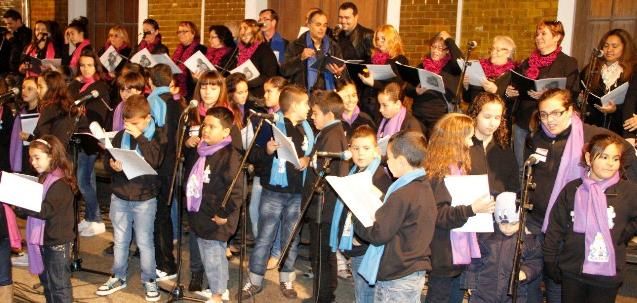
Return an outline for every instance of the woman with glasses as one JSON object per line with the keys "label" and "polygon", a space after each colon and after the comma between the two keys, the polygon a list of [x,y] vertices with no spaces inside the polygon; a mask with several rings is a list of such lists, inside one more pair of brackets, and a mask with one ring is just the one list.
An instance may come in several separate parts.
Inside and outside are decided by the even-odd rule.
{"label": "woman with glasses", "polygon": [[[543,243],[543,234],[546,230],[550,213],[559,193],[566,184],[575,179],[583,177],[586,172],[580,162],[583,148],[595,134],[612,134],[609,130],[583,123],[581,117],[575,112],[570,90],[550,89],[540,96],[537,105],[538,112],[533,118],[539,125],[530,136],[525,146],[525,158],[533,155],[539,160],[533,167],[533,180],[536,185],[535,189],[529,192],[529,200],[533,202],[533,209],[528,213],[526,227],[533,237],[539,237]],[[545,276],[544,281],[547,291],[547,298],[549,303],[560,302],[561,291],[559,283]],[[623,167],[628,173],[628,179],[634,179],[634,174],[627,168],[633,164],[635,159],[634,150],[624,141],[625,146],[623,158]],[[529,281],[529,302],[541,302],[540,281],[543,279],[539,278],[533,281]]]}
{"label": "woman with glasses", "polygon": [[478,86],[470,85],[468,76],[466,74],[463,80],[465,90],[463,99],[468,102],[472,102],[477,95],[483,92],[487,92],[498,95],[504,99],[506,89],[511,79],[511,75],[510,70],[514,69],[516,65],[513,59],[516,49],[516,45],[512,38],[508,36],[496,36],[493,40],[489,58],[480,59],[479,63],[484,71],[487,78]]}
{"label": "woman with glasses", "polygon": [[449,104],[456,99],[455,91],[460,77],[461,71],[456,60],[463,55],[448,32],[442,31],[430,39],[429,43],[430,51],[423,59],[418,67],[439,75],[443,78],[445,93],[443,94],[439,92],[423,88],[419,85],[415,87],[408,85],[405,91],[406,95],[413,98],[412,113],[423,125],[428,138],[436,122],[449,111]]}
{"label": "woman with glasses", "polygon": [[175,82],[175,86],[179,88],[179,94],[187,100],[191,100],[193,95],[196,82],[193,78],[191,73],[183,63],[199,50],[203,54],[207,54],[207,49],[204,45],[200,44],[200,39],[197,27],[192,21],[181,21],[178,26],[177,35],[179,43],[173,54],[172,59],[182,72],[182,73],[174,75]]}
{"label": "woman with glasses", "polygon": [[209,34],[208,38],[209,44],[207,51],[205,54],[208,60],[219,69],[220,66],[223,69],[228,69],[232,56],[233,50],[236,46],[232,33],[225,25],[211,25],[208,30]]}
{"label": "woman with glasses", "polygon": [[[571,90],[572,96],[576,96],[579,89],[579,83],[578,67],[576,59],[563,53],[560,45],[563,39],[565,34],[563,26],[560,21],[540,21],[536,27],[535,44],[536,48],[532,53],[529,58],[523,61],[515,70],[517,72],[531,79],[535,80],[549,78],[557,78],[564,77],[567,79],[566,84],[566,89]],[[529,125],[533,111],[543,91],[527,90],[529,91],[518,91],[514,86],[509,85],[505,92],[506,96],[510,98],[517,98],[516,104],[512,110],[515,120],[513,127],[514,149],[519,166],[522,167],[523,161],[524,142],[529,132]]]}
{"label": "woman with glasses", "polygon": [[162,38],[161,34],[159,30],[160,28],[158,23],[156,20],[148,18],[143,21],[143,38],[137,47],[137,51],[144,49],[148,49],[151,54],[160,54],[164,53],[168,54],[169,52],[168,48],[162,43]]}

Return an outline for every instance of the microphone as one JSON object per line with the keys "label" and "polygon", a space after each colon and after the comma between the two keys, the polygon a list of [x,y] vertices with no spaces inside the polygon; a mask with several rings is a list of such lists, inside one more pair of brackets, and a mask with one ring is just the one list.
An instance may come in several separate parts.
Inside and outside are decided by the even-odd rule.
{"label": "microphone", "polygon": [[249,109],[250,114],[252,115],[260,118],[269,120],[273,122],[278,122],[278,116],[274,114],[266,113],[261,113],[257,112],[252,109]]}
{"label": "microphone", "polygon": [[348,150],[346,150],[342,152],[335,152],[317,151],[316,154],[318,157],[335,158],[341,159],[346,161],[352,158],[352,153]]}
{"label": "microphone", "polygon": [[524,166],[532,166],[538,163],[539,161],[539,159],[537,155],[533,154],[532,153],[526,161],[525,160]]}
{"label": "microphone", "polygon": [[99,92],[96,90],[92,90],[90,93],[74,101],[73,105],[76,106],[77,106],[91,99],[96,98],[100,96]]}
{"label": "microphone", "polygon": [[183,115],[187,114],[190,110],[196,108],[198,105],[198,101],[196,100],[191,100],[188,105],[184,110],[182,113],[182,115]]}
{"label": "microphone", "polygon": [[257,22],[256,25],[258,27],[264,27],[266,25],[265,22]]}
{"label": "microphone", "polygon": [[467,45],[469,49],[473,49],[477,47],[478,45],[478,43],[477,42],[472,40],[473,41],[469,41],[467,44]]}
{"label": "microphone", "polygon": [[600,58],[604,56],[604,51],[600,49],[594,48],[593,49],[593,56]]}
{"label": "microphone", "polygon": [[6,92],[2,94],[0,94],[0,99],[3,99],[16,96],[20,93],[20,90],[16,87],[12,87]]}

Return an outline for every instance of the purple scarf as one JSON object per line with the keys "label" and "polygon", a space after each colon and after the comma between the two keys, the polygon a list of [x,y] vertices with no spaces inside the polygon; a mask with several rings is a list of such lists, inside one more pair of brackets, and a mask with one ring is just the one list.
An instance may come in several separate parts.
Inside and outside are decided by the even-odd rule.
{"label": "purple scarf", "polygon": [[393,135],[401,130],[402,123],[403,123],[406,116],[406,108],[402,105],[399,113],[395,115],[395,116],[388,120],[384,117],[382,120],[379,128],[377,134],[378,139],[384,138],[384,137]]}
{"label": "purple scarf", "polygon": [[[452,259],[454,265],[465,265],[470,264],[472,258],[481,258],[481,254],[476,234],[475,232],[458,232],[451,230],[450,233],[450,240],[452,251]],[[451,175],[462,175],[461,170],[457,166],[451,165],[450,166]]]}
{"label": "purple scarf", "polygon": [[232,138],[228,136],[218,143],[213,145],[209,145],[202,140],[200,144],[197,146],[197,150],[199,157],[195,163],[188,178],[186,191],[187,205],[187,210],[191,212],[198,212],[201,202],[203,193],[202,192],[204,180],[209,176],[204,176],[204,170],[207,157],[212,155],[229,144]]}
{"label": "purple scarf", "polygon": [[117,106],[114,110],[113,114],[112,129],[114,131],[119,131],[124,129],[123,108],[125,101],[122,100]]}
{"label": "purple scarf", "polygon": [[[596,181],[588,177],[582,178],[583,184],[576,190],[574,205],[574,217],[573,232],[585,233],[585,257],[583,265],[583,273],[595,275],[610,276],[616,276],[615,252],[608,222],[607,209],[607,199],[604,193],[606,189],[619,182],[619,173],[616,172],[611,178],[601,181]],[[598,234],[602,235],[606,250],[607,255],[591,253],[591,249],[594,244]],[[596,261],[595,258],[601,258]]]}
{"label": "purple scarf", "polygon": [[23,142],[20,135],[22,131],[20,113],[18,113],[15,118],[11,133],[9,155],[10,165],[12,172],[21,172],[22,170]]}
{"label": "purple scarf", "polygon": [[[29,260],[29,271],[33,274],[37,275],[43,272],[44,268],[40,247],[43,245],[43,241],[46,221],[44,220],[29,216],[27,219],[26,233],[27,239],[27,249]],[[52,184],[64,176],[62,170],[58,168],[48,174],[43,183],[43,201],[46,196],[48,190]]]}
{"label": "purple scarf", "polygon": [[[565,185],[571,181],[585,176],[585,171],[584,167],[580,165],[581,152],[584,145],[583,123],[577,115],[573,114],[571,118],[571,132],[568,138],[560,161],[560,165],[558,171],[550,197],[548,206],[545,215],[542,227],[542,232],[546,232],[548,225],[551,210],[554,205],[557,198]],[[540,123],[541,126],[544,133],[551,138],[557,137],[547,130],[544,125]]]}
{"label": "purple scarf", "polygon": [[[360,109],[357,105],[354,109],[352,114],[350,118],[347,118],[344,112],[342,115],[342,120],[346,122],[351,126],[358,117],[360,113]],[[402,122],[401,123],[402,125]]]}

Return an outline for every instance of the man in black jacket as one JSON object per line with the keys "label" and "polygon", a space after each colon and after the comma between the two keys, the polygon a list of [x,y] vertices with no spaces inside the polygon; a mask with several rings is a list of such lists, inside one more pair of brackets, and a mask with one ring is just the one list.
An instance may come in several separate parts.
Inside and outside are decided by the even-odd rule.
{"label": "man in black jacket", "polygon": [[[8,57],[2,56],[0,64],[0,74],[17,73],[20,64],[22,51],[30,42],[32,35],[32,31],[23,24],[21,14],[17,11],[13,9],[8,9],[3,15],[3,20],[6,26],[7,30],[4,34],[1,53],[10,55]],[[5,51],[4,47],[7,47],[6,52]]]}
{"label": "man in black jacket", "polygon": [[339,6],[338,21],[341,28],[335,31],[334,38],[337,40],[343,54],[343,58],[347,60],[363,60],[365,63],[370,61],[373,44],[373,39],[374,31],[359,24],[358,21],[358,8],[353,2],[344,2]]}

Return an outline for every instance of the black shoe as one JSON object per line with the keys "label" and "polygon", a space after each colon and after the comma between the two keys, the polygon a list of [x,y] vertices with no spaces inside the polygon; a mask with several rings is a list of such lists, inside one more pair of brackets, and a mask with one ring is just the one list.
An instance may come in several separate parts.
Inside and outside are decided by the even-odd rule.
{"label": "black shoe", "polygon": [[193,272],[191,278],[188,288],[188,291],[193,292],[198,291],[202,291],[203,275],[203,273],[199,272]]}

